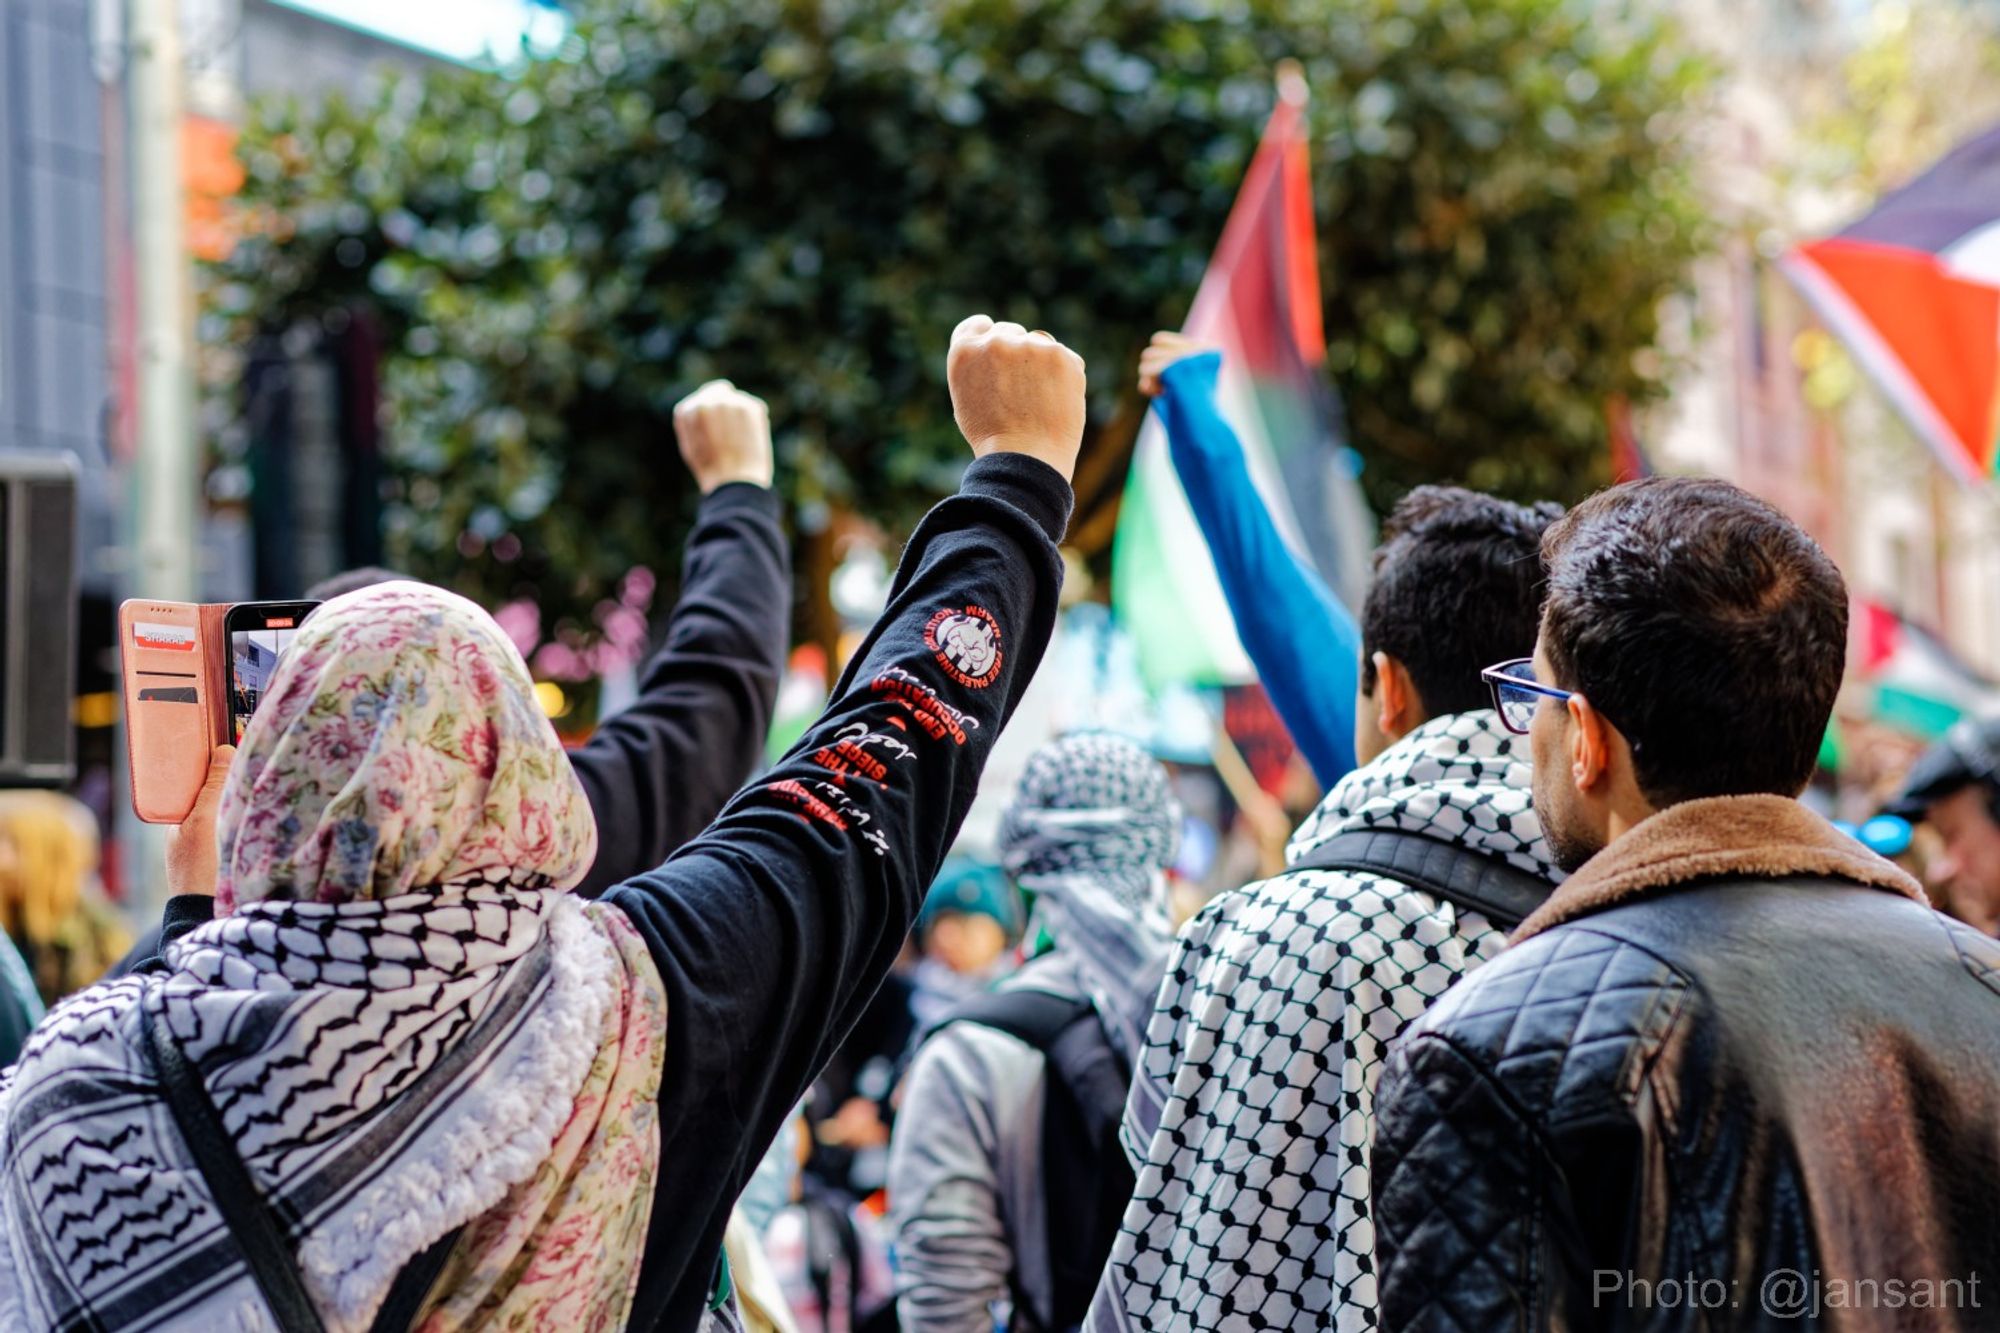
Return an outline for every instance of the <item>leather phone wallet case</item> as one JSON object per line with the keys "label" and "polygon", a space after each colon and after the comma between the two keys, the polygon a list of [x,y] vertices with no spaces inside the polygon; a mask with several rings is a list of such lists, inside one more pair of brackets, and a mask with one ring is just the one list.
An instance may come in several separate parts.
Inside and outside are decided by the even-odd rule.
{"label": "leather phone wallet case", "polygon": [[119,628],[132,802],[138,818],[147,823],[178,824],[188,816],[207,774],[212,750],[229,737],[227,671],[228,648],[222,631],[228,604],[199,604],[129,600],[120,607]]}

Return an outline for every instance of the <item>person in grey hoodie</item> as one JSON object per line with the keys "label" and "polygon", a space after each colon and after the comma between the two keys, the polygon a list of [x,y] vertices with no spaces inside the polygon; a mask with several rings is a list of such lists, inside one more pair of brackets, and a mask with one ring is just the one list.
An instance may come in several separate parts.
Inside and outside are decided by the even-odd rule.
{"label": "person in grey hoodie", "polygon": [[[997,1303],[1009,1302],[1009,1330],[1074,1328],[1091,1291],[1087,1275],[1074,1296],[1075,1311],[1064,1320],[1052,1259],[1044,1149],[1046,1083],[1058,1073],[1035,1045],[974,1019],[940,1025],[925,1041],[907,1074],[891,1153],[888,1185],[898,1263],[898,1313],[903,1333],[991,1333]],[[1003,865],[1035,903],[1029,937],[1045,936],[1050,945],[1001,984],[1002,992],[1029,990],[1088,1004],[1121,1070],[1128,1072],[1171,944],[1164,873],[1177,848],[1180,814],[1163,767],[1135,743],[1107,733],[1077,733],[1053,741],[1032,755],[999,831]]]}
{"label": "person in grey hoodie", "polygon": [[1559,510],[1551,504],[1527,508],[1458,488],[1420,487],[1388,516],[1361,618],[1362,651],[1356,749],[1363,765],[1338,782],[1290,842],[1287,873],[1215,899],[1181,931],[1138,1058],[1123,1130],[1137,1184],[1084,1326],[1096,1333],[1165,1329],[1359,1330],[1371,1326],[1375,1302],[1368,1162],[1374,1085],[1389,1041],[1457,979],[1501,950],[1505,922],[1401,875],[1350,864],[1307,868],[1356,836],[1418,849],[1424,862],[1469,866],[1539,902],[1557,876],[1531,805],[1530,753],[1493,714],[1480,667],[1532,650],[1542,592],[1539,539]]}

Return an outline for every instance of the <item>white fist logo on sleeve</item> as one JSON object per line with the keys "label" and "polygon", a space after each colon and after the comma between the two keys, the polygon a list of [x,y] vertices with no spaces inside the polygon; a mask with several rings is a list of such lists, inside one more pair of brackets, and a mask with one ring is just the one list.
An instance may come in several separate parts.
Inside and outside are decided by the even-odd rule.
{"label": "white fist logo on sleeve", "polygon": [[968,688],[981,689],[993,682],[1004,659],[1000,627],[992,615],[979,605],[938,611],[926,627],[925,642],[951,679]]}

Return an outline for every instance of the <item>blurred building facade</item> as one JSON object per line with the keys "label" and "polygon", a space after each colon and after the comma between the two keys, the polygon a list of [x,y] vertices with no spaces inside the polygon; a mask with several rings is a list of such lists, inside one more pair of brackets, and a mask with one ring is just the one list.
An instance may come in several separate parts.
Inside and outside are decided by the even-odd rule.
{"label": "blurred building facade", "polygon": [[[77,459],[79,482],[78,580],[83,596],[75,675],[79,793],[105,827],[129,829],[122,748],[116,741],[115,606],[126,596],[144,594],[129,584],[130,469],[135,441],[134,314],[123,0],[0,0],[0,451],[63,452]],[[419,69],[435,57],[309,10],[315,0],[180,0],[188,118],[182,149],[192,208],[199,208],[206,188],[199,175],[227,157],[245,96],[278,91],[312,98],[334,89],[356,95],[383,64]],[[202,596],[231,601],[253,595],[252,549],[243,505],[224,502],[204,506],[199,559]],[[146,888],[123,875],[115,852],[107,866],[107,881],[143,900]],[[189,217],[190,244],[200,245],[202,217]]]}
{"label": "blurred building facade", "polygon": [[109,431],[112,272],[105,226],[110,185],[106,129],[119,112],[94,72],[94,15],[91,0],[10,0],[0,11],[0,449],[70,452],[81,464],[83,545],[96,556],[84,561],[85,588],[108,596],[110,573],[102,553],[116,541],[117,496]]}

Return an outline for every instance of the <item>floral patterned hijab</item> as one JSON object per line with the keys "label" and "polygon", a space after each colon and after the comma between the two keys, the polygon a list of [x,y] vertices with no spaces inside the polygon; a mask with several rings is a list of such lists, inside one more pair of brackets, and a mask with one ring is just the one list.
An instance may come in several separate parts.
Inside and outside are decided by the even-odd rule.
{"label": "floral patterned hijab", "polygon": [[221,804],[220,912],[271,899],[333,904],[396,896],[426,887],[473,881],[519,888],[570,888],[588,871],[596,852],[596,827],[587,799],[535,695],[520,653],[489,616],[469,601],[426,584],[402,581],[372,586],[328,602],[304,622],[238,752]]}

